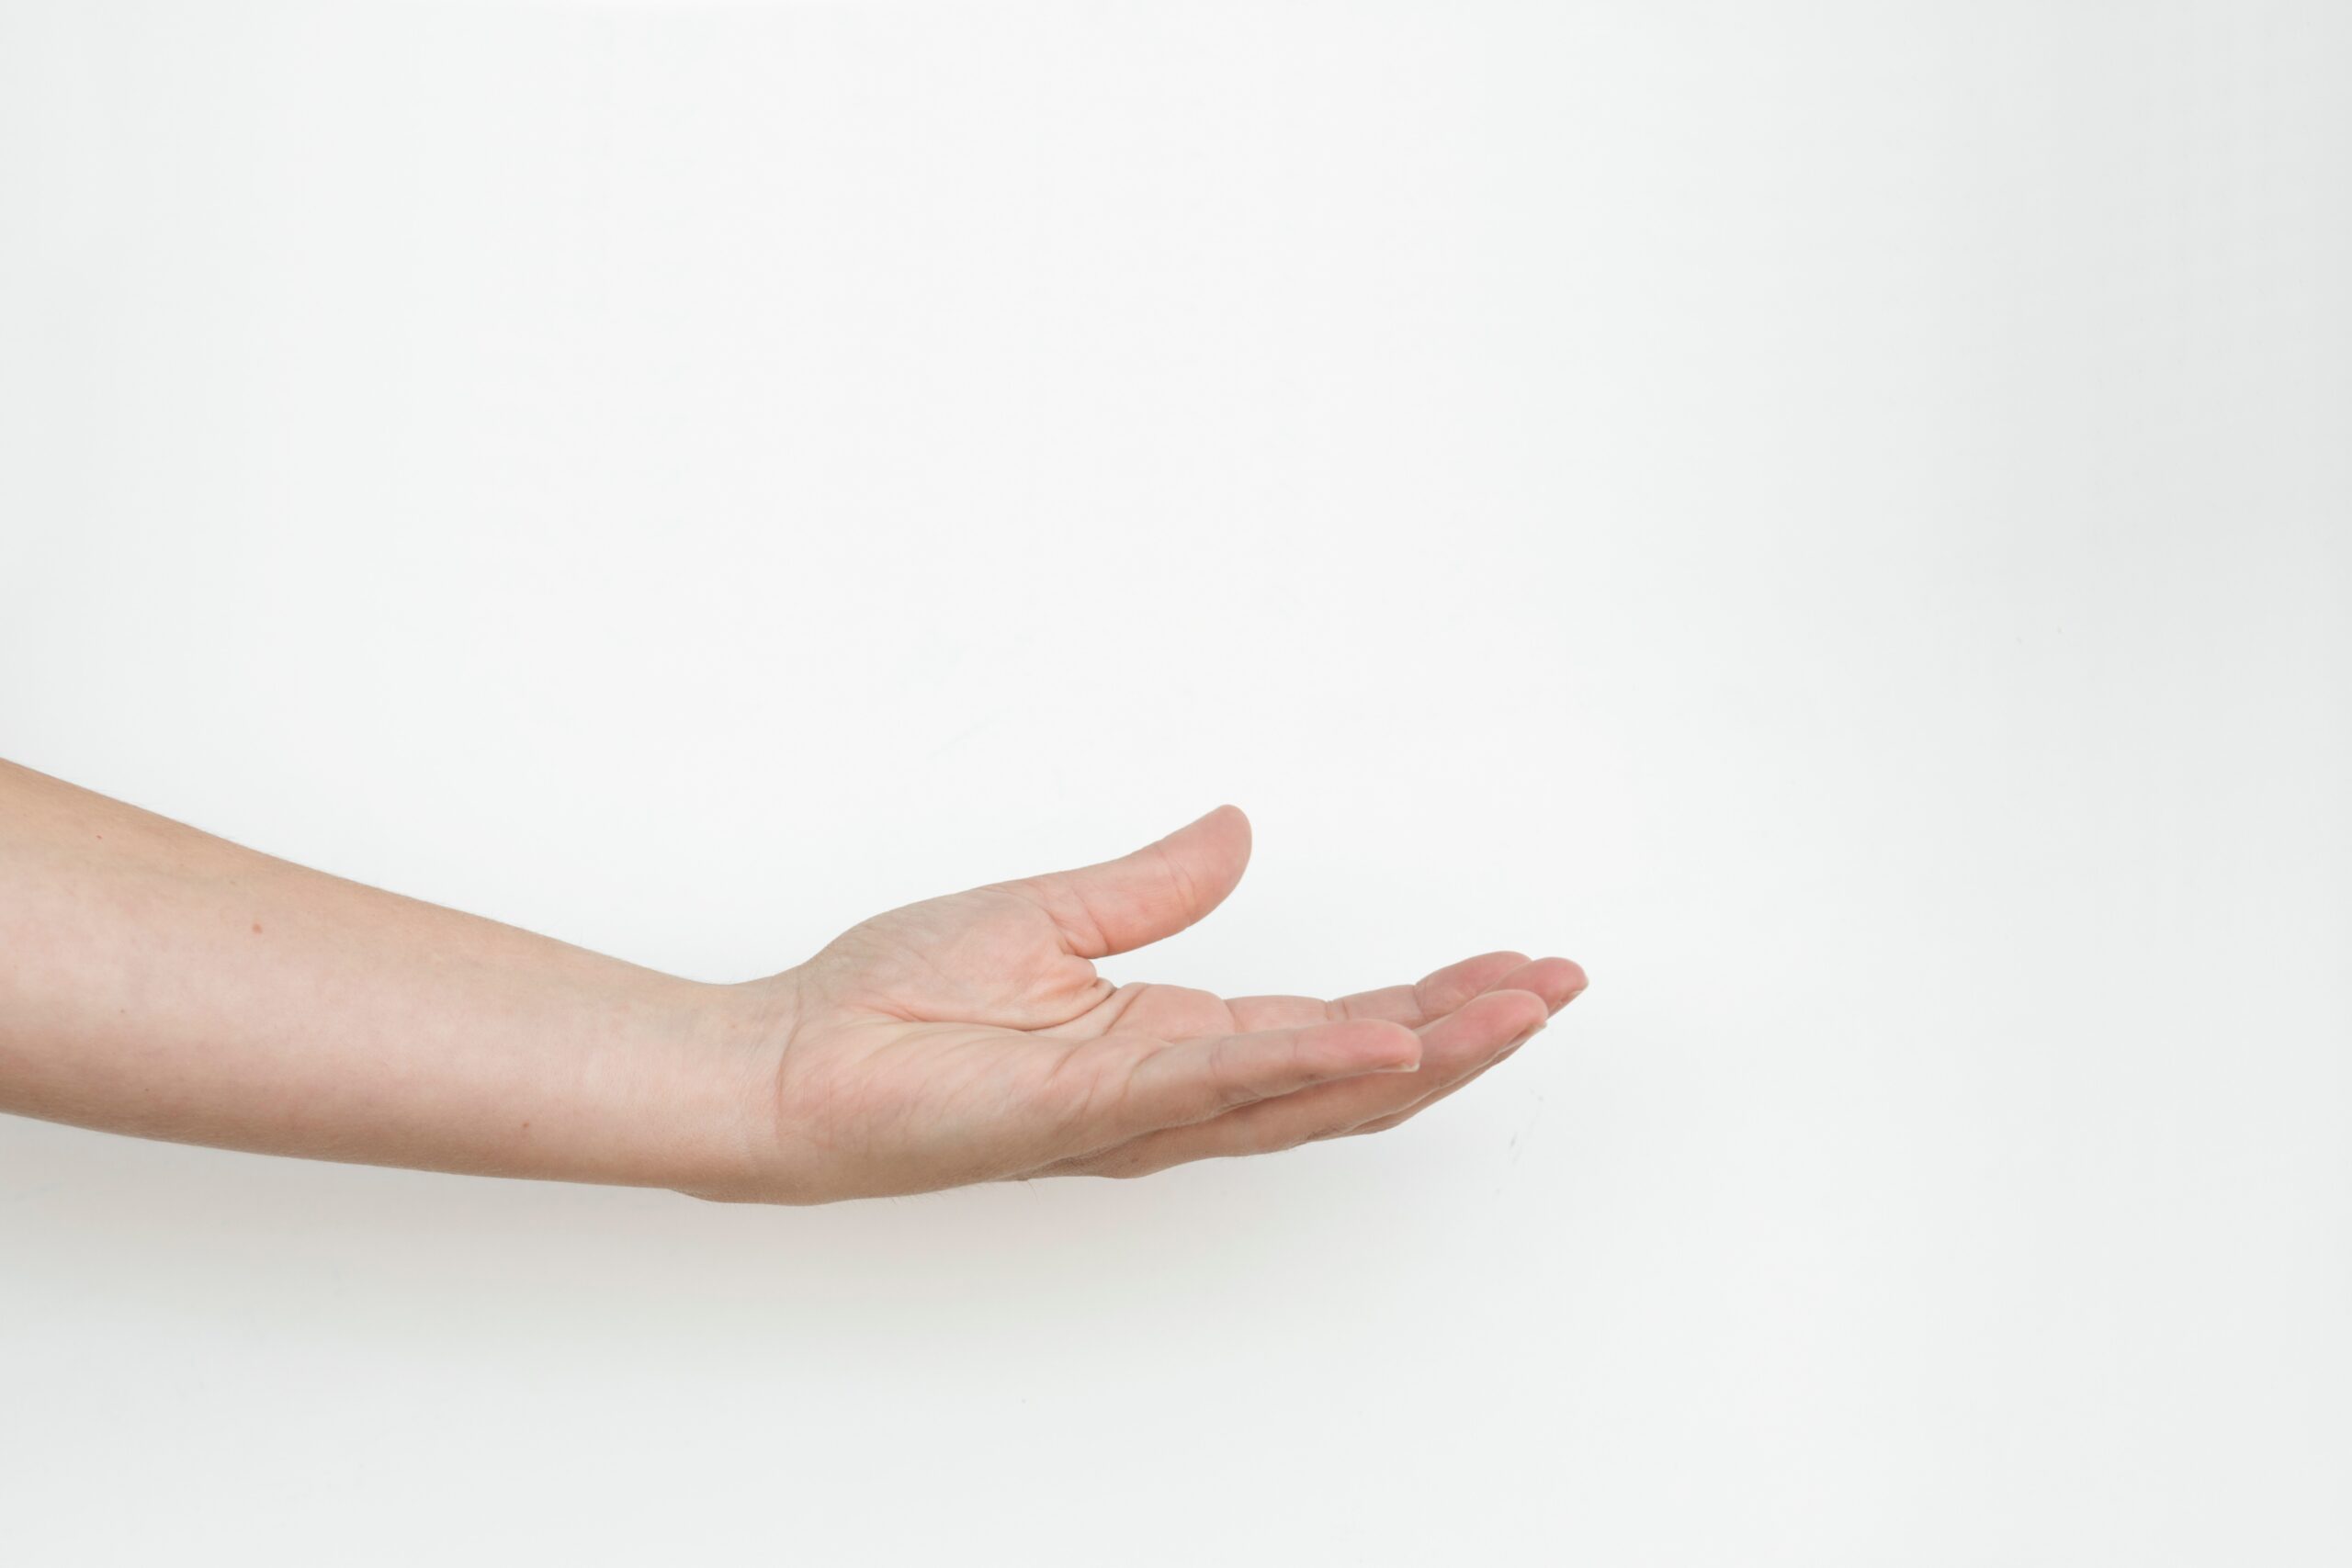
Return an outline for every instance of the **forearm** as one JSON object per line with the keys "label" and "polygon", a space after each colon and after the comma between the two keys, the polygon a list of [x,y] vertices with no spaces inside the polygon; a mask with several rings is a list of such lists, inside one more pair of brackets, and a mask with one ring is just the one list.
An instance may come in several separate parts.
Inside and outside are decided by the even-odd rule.
{"label": "forearm", "polygon": [[763,1062],[729,1022],[740,988],[699,986],[496,923],[297,867],[11,764],[0,762],[0,1110],[123,1133],[260,1151],[469,1172],[692,1188],[726,1185],[745,1165],[758,1138]]}

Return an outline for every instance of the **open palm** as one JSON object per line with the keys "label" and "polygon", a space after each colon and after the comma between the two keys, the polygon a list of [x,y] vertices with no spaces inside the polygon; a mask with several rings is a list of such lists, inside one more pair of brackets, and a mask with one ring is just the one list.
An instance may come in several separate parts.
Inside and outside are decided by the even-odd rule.
{"label": "open palm", "polygon": [[773,1051],[776,1148],[759,1196],[819,1201],[1045,1174],[1139,1175],[1188,1160],[1274,1150],[1314,1139],[1392,1126],[1458,1087],[1513,1049],[1585,987],[1583,972],[1569,960],[1494,952],[1444,967],[1419,981],[1331,1000],[1281,995],[1228,999],[1179,986],[1110,983],[1091,962],[1170,936],[1208,914],[1237,885],[1250,852],[1248,819],[1226,806],[1132,855],[1077,870],[985,886],[899,908],[854,927],[801,966],[759,983],[762,1043]]}

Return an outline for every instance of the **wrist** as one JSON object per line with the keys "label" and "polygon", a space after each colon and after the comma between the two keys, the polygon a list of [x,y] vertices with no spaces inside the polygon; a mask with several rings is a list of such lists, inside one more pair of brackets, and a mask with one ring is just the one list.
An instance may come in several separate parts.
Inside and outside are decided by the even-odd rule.
{"label": "wrist", "polygon": [[694,986],[684,1052],[669,1109],[668,1169],[659,1183],[695,1197],[721,1201],[795,1201],[782,1173],[777,1122],[777,1077],[784,1043],[790,1039],[797,1006],[796,972],[787,971],[745,983]]}

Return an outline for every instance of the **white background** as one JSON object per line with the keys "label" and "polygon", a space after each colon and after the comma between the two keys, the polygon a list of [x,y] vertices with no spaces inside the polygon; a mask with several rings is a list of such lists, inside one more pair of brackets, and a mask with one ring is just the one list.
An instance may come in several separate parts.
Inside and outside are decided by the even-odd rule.
{"label": "white background", "polygon": [[1697,1564],[2343,1563],[2352,1543],[2352,12],[2334,4],[1462,4],[130,6],[0,0],[0,753],[288,857],[711,980],[783,967],[855,919],[920,896],[1120,852],[1227,798],[1255,816],[1256,867],[1208,925],[1108,970],[1238,991],[1357,989],[1499,945],[1578,957],[1595,987],[1533,1050],[1400,1133],[1127,1184],[1060,1181],[803,1212],[274,1160],[0,1122],[0,1554],[12,1562],[1548,1562]]}

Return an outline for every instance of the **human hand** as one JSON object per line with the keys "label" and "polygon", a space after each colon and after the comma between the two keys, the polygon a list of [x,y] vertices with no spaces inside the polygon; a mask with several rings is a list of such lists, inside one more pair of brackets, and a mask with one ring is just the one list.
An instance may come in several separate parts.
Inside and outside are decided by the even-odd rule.
{"label": "human hand", "polygon": [[737,1201],[812,1202],[1045,1175],[1138,1176],[1190,1160],[1284,1149],[1312,1140],[1391,1128],[1468,1082],[1513,1051],[1586,987],[1584,972],[1568,959],[1494,952],[1442,968],[1419,981],[1330,1000],[1282,995],[1227,999],[1185,987],[1107,981],[1091,962],[1165,938],[1202,919],[1233,890],[1247,863],[1251,835],[1243,813],[1226,806],[1132,855],[1077,870],[984,886],[892,910],[851,929],[798,968],[729,990],[735,1035],[760,1064],[754,1093],[773,1093],[773,1139],[741,1179],[695,1195]]}

